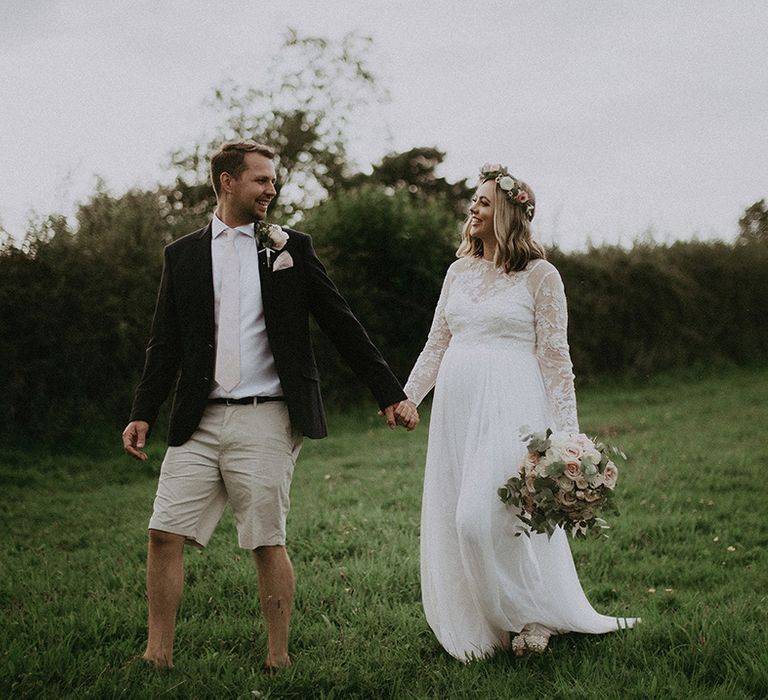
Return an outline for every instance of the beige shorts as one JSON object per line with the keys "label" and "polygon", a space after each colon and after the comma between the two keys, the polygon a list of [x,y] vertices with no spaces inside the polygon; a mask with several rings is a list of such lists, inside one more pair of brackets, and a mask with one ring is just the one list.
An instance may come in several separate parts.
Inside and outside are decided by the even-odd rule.
{"label": "beige shorts", "polygon": [[186,536],[188,543],[206,546],[228,502],[233,510],[240,547],[251,550],[261,546],[285,544],[286,519],[290,504],[289,491],[294,468],[302,443],[302,436],[291,427],[285,402],[268,402],[254,405],[238,405],[208,404],[196,432],[181,446],[169,447],[163,462],[149,528]]}

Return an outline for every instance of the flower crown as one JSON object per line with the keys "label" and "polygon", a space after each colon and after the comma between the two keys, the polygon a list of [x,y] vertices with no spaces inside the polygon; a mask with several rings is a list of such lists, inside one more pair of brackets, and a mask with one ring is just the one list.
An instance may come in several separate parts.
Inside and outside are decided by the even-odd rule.
{"label": "flower crown", "polygon": [[531,198],[529,193],[524,188],[522,183],[509,174],[508,170],[505,166],[498,164],[485,163],[480,170],[480,177],[482,181],[493,179],[499,187],[506,195],[510,201],[524,209],[528,221],[532,221],[535,213],[535,205]]}

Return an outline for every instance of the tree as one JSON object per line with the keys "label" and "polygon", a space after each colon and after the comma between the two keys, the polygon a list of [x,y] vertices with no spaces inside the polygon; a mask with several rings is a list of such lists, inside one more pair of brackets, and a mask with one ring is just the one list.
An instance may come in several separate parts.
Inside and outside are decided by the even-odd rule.
{"label": "tree", "polygon": [[368,63],[372,40],[352,32],[337,42],[314,36],[300,37],[295,30],[288,30],[281,49],[276,53],[266,71],[267,82],[260,87],[244,86],[228,81],[214,90],[209,106],[223,117],[223,126],[209,142],[196,144],[191,150],[180,149],[172,154],[172,164],[178,171],[176,188],[184,205],[211,211],[216,200],[207,181],[208,153],[225,140],[248,138],[269,144],[277,151],[278,196],[272,205],[271,216],[277,220],[295,221],[302,210],[320,201],[345,179],[347,164],[347,136],[353,116],[372,102],[380,103],[386,99],[386,93],[379,88]]}
{"label": "tree", "polygon": [[768,242],[768,210],[765,199],[761,199],[746,209],[743,215],[739,220],[739,226],[740,232],[738,238],[739,243],[759,242],[764,243]]}
{"label": "tree", "polygon": [[[381,185],[369,184],[358,188],[339,192],[307,213],[302,223],[313,236],[318,255],[328,268],[330,275],[392,367],[397,376],[404,380],[425,341],[446,269],[454,259],[458,240],[458,221],[440,199],[418,201],[404,189],[392,193]],[[325,381],[324,390],[330,398],[348,403],[360,401],[361,389],[323,335],[315,333],[321,371]]]}
{"label": "tree", "polygon": [[436,169],[444,161],[445,153],[435,147],[415,147],[406,152],[392,153],[385,156],[379,164],[375,165],[370,175],[359,174],[350,179],[347,186],[357,186],[367,183],[374,183],[382,185],[394,191],[406,190],[411,196],[423,201],[437,198],[443,200],[459,219],[466,217],[468,204],[472,194],[472,190],[465,179],[452,183],[436,175]]}

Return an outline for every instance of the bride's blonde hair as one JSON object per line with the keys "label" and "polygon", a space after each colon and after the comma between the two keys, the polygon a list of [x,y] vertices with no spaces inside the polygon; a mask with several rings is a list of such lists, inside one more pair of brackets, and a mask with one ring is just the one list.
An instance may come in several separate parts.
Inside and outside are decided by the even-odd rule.
{"label": "bride's blonde hair", "polygon": [[[543,247],[532,238],[531,225],[526,208],[510,199],[500,185],[495,175],[487,177],[482,176],[478,186],[489,180],[496,180],[493,217],[494,236],[497,244],[494,256],[494,264],[508,273],[525,269],[529,262],[536,259],[544,259],[546,255]],[[483,257],[483,241],[470,235],[471,214],[469,214],[462,230],[462,239],[456,253],[457,257],[473,256]],[[535,206],[535,196],[531,188],[524,181],[516,180],[517,185],[528,194],[529,201]]]}

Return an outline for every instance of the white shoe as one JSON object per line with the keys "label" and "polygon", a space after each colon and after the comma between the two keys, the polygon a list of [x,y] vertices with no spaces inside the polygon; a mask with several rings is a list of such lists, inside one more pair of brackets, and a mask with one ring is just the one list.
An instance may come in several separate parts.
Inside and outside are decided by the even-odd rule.
{"label": "white shoe", "polygon": [[543,626],[534,624],[524,626],[520,633],[513,638],[511,642],[511,647],[517,656],[523,656],[526,651],[541,654],[546,651],[550,637],[550,632]]}

